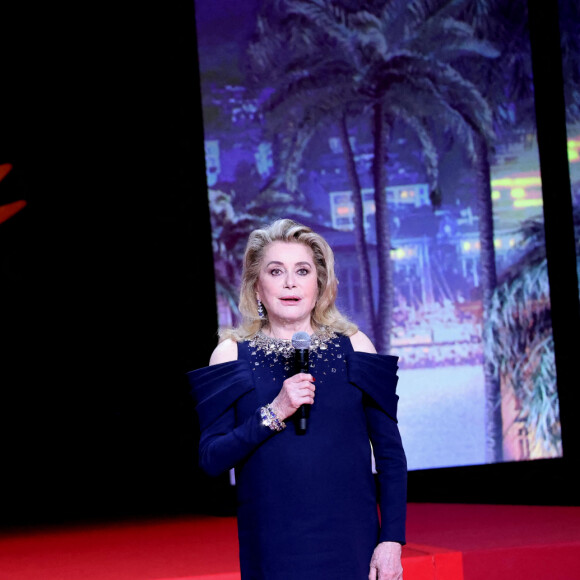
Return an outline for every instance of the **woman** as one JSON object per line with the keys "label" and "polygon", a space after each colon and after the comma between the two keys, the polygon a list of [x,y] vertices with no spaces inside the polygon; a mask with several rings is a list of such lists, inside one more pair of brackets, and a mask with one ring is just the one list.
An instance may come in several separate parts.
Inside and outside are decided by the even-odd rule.
{"label": "woman", "polygon": [[[245,253],[239,307],[243,320],[237,328],[222,331],[208,367],[189,372],[201,428],[199,451],[200,464],[207,473],[216,476],[235,466],[240,563],[243,580],[392,580],[402,578],[401,547],[405,542],[406,492],[406,460],[396,421],[397,357],[378,355],[370,339],[340,313],[335,304],[337,288],[333,253],[326,241],[312,230],[287,218],[250,233]],[[294,372],[292,337],[302,331],[310,337],[308,372]],[[309,408],[306,434],[299,434],[293,421],[299,408]],[[373,450],[379,481],[380,515],[377,506],[376,483],[371,469]]]}

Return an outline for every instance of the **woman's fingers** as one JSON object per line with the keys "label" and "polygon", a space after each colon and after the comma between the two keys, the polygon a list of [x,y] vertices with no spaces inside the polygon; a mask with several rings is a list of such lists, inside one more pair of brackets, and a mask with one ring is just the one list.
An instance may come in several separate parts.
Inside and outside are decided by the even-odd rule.
{"label": "woman's fingers", "polygon": [[314,398],[315,388],[313,384],[309,382],[303,381],[302,382],[294,384],[290,391],[290,397],[291,401],[295,404],[296,408],[305,403],[312,403]]}
{"label": "woman's fingers", "polygon": [[314,384],[315,380],[313,376],[307,373],[299,373],[283,381],[283,386],[279,394],[275,400],[275,406],[279,413],[281,419],[285,419],[294,413],[302,404],[314,404],[315,388]]}

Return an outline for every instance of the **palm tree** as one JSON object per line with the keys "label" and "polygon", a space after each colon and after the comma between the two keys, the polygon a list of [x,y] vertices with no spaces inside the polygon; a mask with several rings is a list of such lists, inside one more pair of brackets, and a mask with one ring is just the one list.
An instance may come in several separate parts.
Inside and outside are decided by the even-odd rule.
{"label": "palm tree", "polygon": [[[531,455],[524,458],[556,457],[562,455],[561,428],[559,414],[555,361],[551,322],[550,293],[544,235],[544,224],[540,221],[529,220],[522,225],[522,237],[527,251],[520,260],[499,282],[492,296],[492,308],[486,331],[489,335],[486,345],[486,357],[495,372],[502,377],[506,389],[514,394],[518,403],[517,413],[513,419],[527,435],[527,442],[531,444]],[[576,225],[580,227],[580,213],[575,216]]]}
{"label": "palm tree", "polygon": [[[386,183],[384,150],[388,135],[392,132],[396,120],[406,125],[418,138],[432,193],[438,190],[438,155],[431,135],[442,130],[427,120],[434,118],[464,143],[467,154],[474,162],[477,158],[477,135],[493,136],[490,108],[475,86],[448,63],[453,59],[476,56],[490,58],[497,56],[497,51],[489,43],[477,39],[469,26],[453,17],[461,2],[411,2],[395,1],[384,4],[375,20],[364,18],[365,27],[373,27],[376,51],[370,55],[371,65],[363,86],[372,87],[373,106],[374,152],[373,178],[377,211],[377,240],[379,260],[379,349],[388,353],[390,346],[393,295],[392,266],[389,258],[390,240],[388,212],[385,190]],[[441,43],[442,34],[446,40]]]}
{"label": "palm tree", "polygon": [[[444,60],[461,55],[495,56],[496,52],[488,43],[475,38],[470,27],[452,17],[452,13],[464,2],[417,0],[410,2],[399,0],[366,2],[363,9],[328,0],[288,0],[267,5],[268,18],[259,19],[257,40],[251,45],[249,53],[255,79],[275,87],[266,109],[281,117],[290,110],[300,118],[294,128],[309,125],[314,128],[330,120],[339,121],[343,143],[347,143],[345,128],[346,118],[371,116],[374,146],[372,174],[375,194],[378,271],[378,300],[377,315],[367,312],[366,319],[374,324],[374,336],[379,352],[390,352],[393,283],[385,166],[388,134],[397,118],[418,137],[432,190],[437,188],[437,153],[427,119],[434,114],[465,143],[467,152],[475,158],[476,153],[474,129],[480,134],[492,136],[490,109],[475,87]],[[361,265],[361,285],[368,293],[362,304],[371,308],[373,303],[362,221],[362,205],[352,152],[343,145],[354,198],[357,251]]]}
{"label": "palm tree", "polygon": [[[459,62],[458,67],[467,78],[473,77],[487,101],[492,107],[494,129],[501,142],[508,143],[520,137],[523,126],[529,132],[535,132],[535,113],[530,43],[527,20],[527,2],[523,0],[488,0],[477,4],[471,3],[463,14],[463,18],[472,25],[478,36],[490,39],[501,51],[491,67],[486,60],[477,61],[470,68]],[[503,431],[501,407],[501,383],[498,368],[491,355],[496,347],[494,343],[493,321],[496,317],[498,276],[495,255],[493,211],[491,193],[491,159],[493,155],[493,142],[484,135],[477,135],[478,154],[474,168],[476,202],[479,224],[484,352],[488,353],[484,360],[485,393],[486,401],[486,458],[489,463],[503,460]]]}
{"label": "palm tree", "polygon": [[239,298],[239,276],[242,269],[242,258],[249,232],[261,223],[262,218],[247,212],[242,212],[234,208],[234,200],[232,195],[216,189],[210,189],[209,193],[212,240],[212,247],[214,259],[215,283],[218,302],[227,307],[231,315],[231,320],[220,320],[220,324],[226,325],[233,324],[239,316],[238,304]]}

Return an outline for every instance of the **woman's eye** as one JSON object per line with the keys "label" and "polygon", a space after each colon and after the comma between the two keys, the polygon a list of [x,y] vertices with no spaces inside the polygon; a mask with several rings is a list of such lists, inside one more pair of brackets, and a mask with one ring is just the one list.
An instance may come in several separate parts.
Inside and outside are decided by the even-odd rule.
{"label": "woman's eye", "polygon": [[274,268],[270,270],[270,274],[276,276],[281,274],[281,269],[278,268]]}
{"label": "woman's eye", "polygon": [[306,268],[300,268],[297,273],[301,276],[305,276],[309,274],[310,272],[310,270]]}

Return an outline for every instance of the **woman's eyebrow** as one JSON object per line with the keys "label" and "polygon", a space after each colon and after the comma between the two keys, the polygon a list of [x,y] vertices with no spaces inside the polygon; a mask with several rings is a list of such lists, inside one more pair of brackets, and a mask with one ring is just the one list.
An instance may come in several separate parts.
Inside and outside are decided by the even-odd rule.
{"label": "woman's eyebrow", "polygon": [[[274,260],[272,260],[266,264],[266,268],[267,267],[271,265],[279,265],[284,266],[284,263],[280,261]],[[306,261],[300,261],[295,264],[295,266],[301,266],[305,265],[309,266],[313,266],[312,262]]]}

